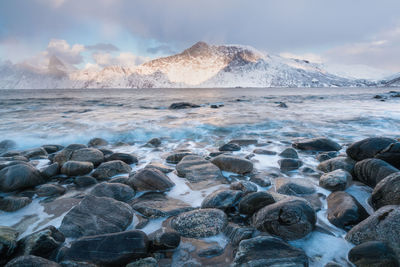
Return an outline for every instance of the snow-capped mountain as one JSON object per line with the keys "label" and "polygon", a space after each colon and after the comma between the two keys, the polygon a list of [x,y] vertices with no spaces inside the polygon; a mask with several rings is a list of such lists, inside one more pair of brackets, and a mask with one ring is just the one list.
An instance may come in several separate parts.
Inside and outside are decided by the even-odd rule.
{"label": "snow-capped mountain", "polygon": [[262,53],[250,47],[235,45],[228,45],[214,46],[203,42],[199,42],[178,54],[153,60],[133,68],[121,66],[109,66],[102,69],[85,69],[79,70],[66,65],[56,56],[51,56],[48,64],[48,68],[39,70],[22,64],[16,64],[6,63],[0,64],[0,88],[6,89],[23,88],[41,88],[45,89],[60,88],[136,88],[203,87],[330,87],[365,86],[376,85],[376,83],[366,80],[358,80],[341,77],[328,73],[321,64],[317,64],[304,60],[283,58],[279,56]]}

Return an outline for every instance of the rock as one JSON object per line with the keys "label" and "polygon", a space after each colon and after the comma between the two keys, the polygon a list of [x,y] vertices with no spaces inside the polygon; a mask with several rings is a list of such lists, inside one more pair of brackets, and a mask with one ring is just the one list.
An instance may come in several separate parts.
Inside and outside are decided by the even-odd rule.
{"label": "rock", "polygon": [[91,175],[97,179],[107,179],[119,174],[130,173],[132,169],[131,168],[130,166],[122,161],[118,160],[112,160],[114,161],[105,162],[100,165]]}
{"label": "rock", "polygon": [[14,251],[17,247],[17,239],[19,235],[18,231],[10,227],[4,226],[0,226],[0,265],[2,265],[6,263],[7,259],[13,255]]}
{"label": "rock", "polygon": [[347,230],[351,229],[352,227],[368,217],[368,214],[358,201],[354,197],[347,193],[342,191],[337,191],[329,195],[327,199],[328,206],[327,215],[328,220],[334,225],[340,228]]}
{"label": "rock", "polygon": [[16,147],[17,145],[14,141],[10,140],[5,139],[7,140],[2,140],[0,143],[0,154],[3,153],[4,153]]}
{"label": "rock", "polygon": [[15,258],[6,264],[5,267],[60,267],[62,266],[57,263],[40,257],[29,255],[31,256],[22,256]]}
{"label": "rock", "polygon": [[390,144],[398,142],[394,139],[382,137],[373,137],[371,138],[367,138],[352,144],[347,148],[346,152],[348,156],[357,161],[359,161],[370,158],[373,158],[377,153],[386,148],[390,145]]}
{"label": "rock", "polygon": [[225,144],[220,147],[219,146],[219,151],[240,151],[241,149],[241,148],[238,144],[234,143],[227,143],[229,144]]}
{"label": "rock", "polygon": [[337,157],[338,152],[336,151],[329,151],[327,152],[321,152],[317,154],[316,159],[320,162],[321,162]]}
{"label": "rock", "polygon": [[8,212],[13,212],[18,210],[30,204],[32,201],[30,198],[26,197],[8,196],[4,196],[6,197],[0,197],[0,210]]}
{"label": "rock", "polygon": [[32,255],[39,256],[45,258],[49,258],[54,250],[58,248],[65,240],[64,235],[53,226],[49,226],[45,228],[31,234],[18,241],[18,255],[24,255],[22,256]]}
{"label": "rock", "polygon": [[62,150],[56,153],[52,159],[53,162],[57,162],[61,167],[65,162],[69,161],[72,155],[72,153],[76,150],[87,148],[87,146],[86,145],[78,144],[70,144]]}
{"label": "rock", "polygon": [[135,174],[129,178],[128,183],[130,185],[138,191],[158,191],[162,192],[169,191],[175,184],[162,172],[156,169],[145,168],[140,170]]}
{"label": "rock", "polygon": [[158,263],[156,259],[152,257],[148,257],[146,258],[140,259],[130,263],[127,265],[125,266],[128,267],[157,267],[158,265]]}
{"label": "rock", "polygon": [[175,230],[181,235],[185,237],[194,238],[202,238],[216,235],[223,231],[223,230],[227,224],[227,218],[226,214],[222,211],[218,209],[199,209],[179,214],[171,220],[171,227]]}
{"label": "rock", "polygon": [[374,209],[378,209],[384,206],[389,205],[400,205],[400,172],[397,172],[390,175],[385,178],[378,183],[375,187],[372,193],[371,198],[371,203]]}
{"label": "rock", "polygon": [[299,266],[308,267],[308,258],[304,251],[298,248],[293,247],[287,243],[275,237],[269,236],[260,236],[241,241],[234,260],[234,266]]}
{"label": "rock", "polygon": [[95,196],[98,197],[107,197],[112,198],[119,201],[126,202],[127,202],[133,199],[135,195],[135,191],[129,186],[124,184],[118,183],[112,183],[102,182],[104,183],[97,184],[90,192],[90,194]]}
{"label": "rock", "polygon": [[280,102],[278,105],[278,107],[283,108],[288,108],[287,104],[283,102]]}
{"label": "rock", "polygon": [[174,169],[164,165],[160,163],[152,162],[148,164],[144,167],[147,168],[157,169],[166,174],[172,172]]}
{"label": "rock", "polygon": [[279,152],[279,156],[283,158],[287,158],[298,159],[298,154],[295,149],[291,148],[286,148],[285,150],[280,153]]}
{"label": "rock", "polygon": [[319,137],[321,138],[318,138],[306,139],[295,142],[292,145],[293,147],[301,150],[318,151],[338,151],[341,149],[341,145],[340,145],[334,141],[327,138]]}
{"label": "rock", "polygon": [[267,155],[276,155],[277,153],[277,152],[264,149],[254,149],[253,152],[254,154]]}
{"label": "rock", "polygon": [[220,170],[225,171],[241,174],[250,173],[253,169],[253,164],[251,161],[234,156],[223,155],[219,155],[211,160],[211,162],[217,166]]}
{"label": "rock", "polygon": [[351,262],[357,266],[361,267],[378,266],[382,267],[386,266],[397,267],[400,265],[395,253],[391,247],[384,242],[380,241],[370,241],[361,244],[352,248],[349,252],[348,257]]}
{"label": "rock", "polygon": [[95,138],[91,139],[88,143],[88,146],[91,147],[96,147],[107,146],[108,144],[108,143],[105,139],[99,138]]}
{"label": "rock", "polygon": [[375,158],[377,158],[385,161],[397,168],[399,169],[400,167],[400,142],[396,142],[398,143],[393,143],[381,151],[376,154],[375,153]]}
{"label": "rock", "polygon": [[187,102],[178,102],[176,103],[172,103],[169,107],[169,109],[181,109],[194,108],[198,108],[201,106]]}
{"label": "rock", "polygon": [[167,156],[166,161],[168,163],[172,164],[176,164],[180,162],[185,156],[192,155],[196,155],[188,151],[179,151],[172,153]]}
{"label": "rock", "polygon": [[215,191],[206,197],[202,202],[201,207],[204,208],[217,208],[223,210],[227,210],[231,209],[237,204],[241,197],[242,197],[243,193],[242,191],[221,189],[222,190],[219,190]]}
{"label": "rock", "polygon": [[168,250],[177,248],[179,246],[181,239],[180,235],[177,232],[173,231],[164,229],[166,228],[162,228],[152,233],[148,236],[150,241],[150,250],[154,251],[163,250]]}
{"label": "rock", "polygon": [[171,198],[162,193],[151,192],[153,193],[147,193],[133,200],[130,204],[134,210],[138,211],[145,216],[150,218],[167,217],[174,216],[179,214],[183,212],[189,211],[193,209],[190,205],[180,200]]}
{"label": "rock", "polygon": [[138,230],[131,230],[129,231],[84,237],[72,242],[69,248],[66,248],[61,255],[62,260],[70,260],[91,262],[103,266],[124,266],[133,260],[147,256],[149,243],[146,234]]}
{"label": "rock", "polygon": [[94,168],[93,163],[89,162],[71,161],[67,161],[67,162],[63,164],[61,169],[61,173],[66,175],[69,176],[73,176],[84,175],[90,173],[93,169]]}
{"label": "rock", "polygon": [[288,172],[286,171],[291,171],[299,169],[303,164],[301,160],[296,159],[292,159],[287,158],[283,159],[280,159],[278,162],[278,163],[280,166],[281,171]]}
{"label": "rock", "polygon": [[[111,179],[106,182],[111,183],[119,183],[124,184],[130,186],[128,180],[129,182],[129,177],[123,176],[118,176],[116,177]],[[133,174],[132,172],[131,175]]]}
{"label": "rock", "polygon": [[54,197],[62,195],[66,192],[66,189],[62,186],[54,184],[45,184],[40,186],[39,186],[36,191],[36,194],[40,197]]}
{"label": "rock", "polygon": [[346,189],[350,184],[352,181],[352,177],[350,173],[346,171],[341,169],[337,169],[337,170],[323,174],[320,178],[319,183],[320,186],[328,190],[333,191],[342,191]]}
{"label": "rock", "polygon": [[382,160],[376,159],[367,159],[357,162],[354,168],[355,177],[360,181],[374,188],[376,185],[378,183],[386,177],[391,174],[400,171],[391,165]]}
{"label": "rock", "polygon": [[132,222],[133,214],[132,208],[128,204],[109,198],[92,196],[88,195],[77,205],[68,212],[63,219],[59,230],[67,237],[76,237],[109,233],[124,231]]}
{"label": "rock", "polygon": [[236,224],[232,223],[229,223],[226,227],[224,231],[224,234],[230,239],[230,243],[234,246],[238,246],[241,241],[247,239],[252,238],[253,236],[256,231],[256,229],[251,227],[241,227]]}
{"label": "rock", "polygon": [[48,179],[59,174],[60,170],[60,167],[58,163],[56,162],[52,164],[51,164],[41,171],[41,175],[45,178]]}
{"label": "rock", "polygon": [[316,191],[315,186],[309,181],[305,179],[291,178],[279,178],[275,179],[275,184],[276,192],[280,193],[281,194],[295,196],[300,196],[314,194]]}
{"label": "rock", "polygon": [[77,186],[81,187],[85,187],[93,185],[97,183],[97,180],[94,178],[90,176],[77,176],[76,178],[75,176],[74,182]]}
{"label": "rock", "polygon": [[37,148],[36,148],[28,150],[23,151],[22,154],[25,157],[29,159],[36,159],[47,158],[48,154],[45,149],[44,149],[41,147]]}
{"label": "rock", "polygon": [[255,139],[234,139],[229,142],[230,143],[234,143],[239,145],[240,146],[244,146],[255,145],[259,142]]}
{"label": "rock", "polygon": [[19,190],[36,186],[45,182],[43,178],[38,170],[32,166],[26,163],[20,163],[15,165],[9,166],[1,170],[0,171],[0,191],[5,192],[9,192]]}
{"label": "rock", "polygon": [[63,147],[65,146],[59,145],[54,145],[51,144],[47,145],[43,145],[42,148],[49,154],[55,153],[65,148]]}
{"label": "rock", "polygon": [[340,169],[344,170],[352,174],[354,170],[354,167],[356,162],[352,159],[348,157],[337,157],[324,161],[322,161],[317,167],[318,170],[325,172],[331,172]]}
{"label": "rock", "polygon": [[241,180],[243,181],[240,181],[233,183],[230,185],[230,189],[234,190],[238,190],[242,191],[244,195],[249,194],[247,193],[257,192],[258,188],[256,184],[252,182],[248,181]]}
{"label": "rock", "polygon": [[159,147],[161,145],[162,141],[158,138],[152,138],[152,139],[148,141],[146,145],[152,147]]}
{"label": "rock", "polygon": [[391,205],[382,207],[373,214],[366,219],[355,226],[348,232],[346,236],[346,240],[356,245],[369,241],[381,241],[385,242],[394,249],[398,258],[400,255],[400,206]]}
{"label": "rock", "polygon": [[265,175],[267,174],[261,173],[255,173],[257,174],[252,174],[250,175],[250,179],[249,181],[254,183],[260,186],[261,187],[267,187],[271,186],[271,180]]}
{"label": "rock", "polygon": [[264,191],[261,191],[257,192],[251,193],[243,197],[240,201],[238,206],[239,208],[239,212],[243,214],[250,215],[254,214],[256,212],[260,209],[268,205],[275,203],[275,201],[273,197],[270,193]]}
{"label": "rock", "polygon": [[198,251],[197,255],[200,257],[215,257],[223,254],[225,249],[218,245],[212,245],[209,247],[205,248]]}
{"label": "rock", "polygon": [[298,198],[288,198],[266,206],[253,215],[253,224],[257,229],[280,237],[286,240],[296,240],[304,237],[313,230],[316,222],[316,215],[314,210],[310,204],[305,200]]}
{"label": "rock", "polygon": [[[103,147],[104,148],[98,148],[103,154],[105,157],[109,156],[114,153],[112,150],[108,149]],[[125,144],[128,145],[130,144]]]}
{"label": "rock", "polygon": [[138,162],[138,158],[135,156],[131,154],[125,153],[121,153],[117,152],[119,153],[114,153],[106,157],[106,161],[120,160],[126,163],[127,164],[131,165],[132,164],[137,164]]}
{"label": "rock", "polygon": [[94,166],[98,166],[100,164],[104,161],[104,157],[103,153],[99,150],[94,148],[84,148],[73,151],[70,160],[74,161],[89,162],[93,163]]}

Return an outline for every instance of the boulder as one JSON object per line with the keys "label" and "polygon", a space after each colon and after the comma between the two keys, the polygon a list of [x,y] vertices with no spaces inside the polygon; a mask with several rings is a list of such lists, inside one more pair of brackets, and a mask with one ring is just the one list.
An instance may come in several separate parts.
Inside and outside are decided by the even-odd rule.
{"label": "boulder", "polygon": [[90,176],[77,176],[76,178],[75,176],[74,183],[79,187],[85,187],[93,185],[97,183],[97,180],[94,178]]}
{"label": "boulder", "polygon": [[169,107],[169,109],[182,109],[193,108],[197,108],[201,107],[199,105],[187,102],[178,102],[176,103],[172,103]]}
{"label": "boulder", "polygon": [[377,158],[385,161],[397,168],[399,169],[400,167],[400,142],[396,142],[391,144],[387,147],[381,151],[376,154],[375,153],[375,158]]}
{"label": "boulder", "polygon": [[336,158],[329,159],[321,162],[317,167],[317,169],[323,172],[331,172],[340,169],[344,170],[352,174],[354,169],[355,164],[356,162],[352,159],[348,157],[334,157]]}
{"label": "boulder", "polygon": [[166,162],[172,164],[176,164],[180,162],[185,156],[192,155],[196,155],[191,152],[186,150],[179,150],[181,151],[177,151],[168,155],[166,159]]}
{"label": "boulder", "polygon": [[340,228],[347,230],[351,229],[352,227],[368,217],[368,214],[358,201],[354,197],[347,193],[342,191],[337,191],[329,195],[327,199],[328,206],[327,215],[328,220],[334,225]]}
{"label": "boulder", "polygon": [[46,179],[48,179],[59,174],[60,170],[60,165],[56,162],[46,167],[42,170],[41,171],[41,175]]}
{"label": "boulder", "polygon": [[91,147],[97,147],[106,146],[108,145],[108,141],[104,140],[106,139],[98,138],[94,138],[92,139],[88,142],[88,146]]}
{"label": "boulder", "polygon": [[157,169],[166,174],[172,172],[174,169],[164,165],[160,163],[152,162],[148,164],[144,167],[146,168],[150,168]]}
{"label": "boulder", "polygon": [[316,159],[320,162],[321,162],[337,157],[338,153],[337,151],[328,151],[326,152],[321,152],[317,154]]}
{"label": "boulder", "polygon": [[400,171],[391,165],[382,160],[376,159],[367,159],[357,162],[354,168],[355,178],[369,186],[373,188],[382,180],[389,175]]}
{"label": "boulder", "polygon": [[219,155],[211,160],[211,162],[217,166],[220,170],[225,171],[241,174],[250,173],[253,169],[253,164],[251,161],[234,156],[223,155]]}
{"label": "boulder", "polygon": [[267,187],[271,186],[271,179],[267,176],[269,176],[268,173],[264,173],[260,172],[262,173],[256,173],[250,174],[250,179],[249,181],[254,183],[261,187]]}
{"label": "boulder", "polygon": [[338,151],[341,149],[341,145],[340,145],[334,141],[327,138],[319,137],[321,138],[314,138],[301,140],[293,143],[292,146],[297,149],[303,150],[314,151]]}
{"label": "boulder", "polygon": [[128,183],[130,185],[138,191],[158,191],[162,192],[169,191],[175,184],[162,172],[157,169],[144,168],[135,173],[134,175],[129,178]]}
{"label": "boulder", "polygon": [[101,266],[124,266],[134,260],[147,256],[149,244],[148,238],[145,233],[138,230],[132,230],[128,231],[84,237],[70,243],[70,247],[65,249],[60,256],[61,260],[70,260],[88,262],[94,263]]}
{"label": "boulder", "polygon": [[387,243],[380,241],[369,241],[364,243],[363,243],[354,247],[349,251],[348,256],[349,260],[355,265],[361,267],[368,267],[372,266],[383,267],[396,267],[400,266],[399,262],[394,251]]}
{"label": "boulder", "polygon": [[146,146],[153,147],[159,147],[162,143],[161,139],[159,138],[153,138],[147,142],[146,145]]}
{"label": "boulder", "polygon": [[242,191],[234,190],[221,189],[216,191],[215,191],[206,197],[202,202],[201,207],[204,208],[217,208],[223,210],[229,210],[233,208],[238,202],[244,193]]}
{"label": "boulder", "polygon": [[125,266],[127,267],[155,267],[159,266],[157,260],[155,258],[151,257],[149,257],[145,258],[139,259],[130,263]]}
{"label": "boulder", "polygon": [[373,158],[377,153],[386,148],[391,144],[396,142],[398,142],[394,139],[383,137],[373,137],[371,138],[367,138],[352,144],[347,148],[346,152],[348,156],[357,161],[359,161],[370,158]]}
{"label": "boulder", "polygon": [[48,144],[47,145],[43,145],[42,148],[45,149],[48,154],[56,153],[57,152],[65,148],[63,147],[65,146],[60,145]]}
{"label": "boulder", "polygon": [[244,146],[255,145],[259,142],[255,139],[234,139],[228,142],[230,143],[234,143],[239,145],[240,146]]}
{"label": "boulder", "polygon": [[269,150],[263,149],[254,149],[253,152],[254,154],[267,155],[276,155],[277,153],[277,152]]}
{"label": "boulder", "polygon": [[20,163],[15,165],[9,166],[0,170],[0,191],[5,192],[9,192],[19,190],[36,186],[45,182],[43,178],[38,170],[32,166],[26,163]]}
{"label": "boulder", "polygon": [[257,230],[255,228],[251,227],[241,227],[238,225],[233,223],[229,223],[226,227],[224,231],[224,233],[230,240],[231,245],[235,247],[238,246],[241,241],[247,239],[252,238],[254,234],[255,234]]}
{"label": "boulder", "polygon": [[13,255],[14,251],[17,247],[17,239],[19,235],[18,231],[10,227],[4,226],[0,226],[0,265],[2,265],[6,263],[7,259]]}
{"label": "boulder", "polygon": [[288,198],[269,205],[268,205],[261,209],[253,215],[253,224],[258,230],[278,236],[286,240],[296,240],[304,237],[313,230],[316,222],[316,215],[312,206],[305,200],[298,198]]}
{"label": "boulder", "polygon": [[67,237],[76,237],[109,233],[124,231],[132,222],[133,214],[132,208],[128,204],[110,198],[88,195],[77,205],[68,212],[63,219],[59,230]]}
{"label": "boulder", "polygon": [[273,181],[275,181],[275,185],[276,191],[277,192],[281,194],[295,196],[300,196],[314,194],[316,191],[315,186],[309,181],[305,179],[293,178],[278,178]]}
{"label": "boulder", "polygon": [[222,211],[218,209],[199,209],[179,214],[171,220],[171,224],[172,228],[178,232],[182,236],[192,238],[202,238],[216,235],[223,231],[227,224],[227,218],[226,214]]}
{"label": "boulder", "polygon": [[181,239],[180,235],[177,232],[173,231],[164,229],[166,228],[162,228],[152,233],[148,236],[150,241],[150,251],[169,250],[174,249],[178,247],[180,243]]}
{"label": "boulder", "polygon": [[319,181],[319,185],[324,188],[331,191],[342,191],[346,189],[350,184],[352,181],[352,177],[350,173],[346,171],[341,169],[338,169],[331,172],[326,173],[321,176]]}
{"label": "boulder", "polygon": [[36,194],[40,197],[54,197],[62,195],[66,192],[66,188],[65,188],[62,186],[55,184],[46,184],[39,186],[36,190]]}
{"label": "boulder", "polygon": [[135,191],[129,186],[124,184],[118,183],[112,183],[102,182],[104,183],[97,184],[90,192],[90,194],[95,196],[98,197],[107,197],[112,198],[119,201],[126,202],[127,202],[133,199],[135,195]]}
{"label": "boulder", "polygon": [[66,175],[69,176],[75,176],[84,175],[90,173],[94,168],[93,163],[89,162],[71,161],[67,161],[67,162],[63,164],[61,169],[61,173]]}
{"label": "boulder", "polygon": [[116,152],[118,153],[113,153],[110,155],[106,157],[106,161],[120,160],[126,163],[127,164],[131,165],[132,164],[137,164],[138,162],[138,158],[132,154],[124,153]]}
{"label": "boulder", "polygon": [[40,147],[38,148],[36,148],[23,151],[22,152],[21,154],[25,157],[29,159],[42,159],[47,158],[48,154],[46,150],[44,148]]}
{"label": "boulder", "polygon": [[91,175],[97,179],[108,179],[116,175],[121,174],[130,173],[132,169],[129,165],[122,161],[118,160],[112,160],[114,161],[105,162],[100,165]]}
{"label": "boulder", "polygon": [[100,150],[93,148],[84,148],[73,151],[69,160],[76,161],[87,162],[91,162],[94,166],[98,166],[100,164],[104,161],[104,155]]}
{"label": "boulder", "polygon": [[235,143],[229,143],[225,144],[219,147],[219,151],[224,151],[222,152],[229,151],[240,151],[241,149],[240,145],[239,145]]}
{"label": "boulder", "polygon": [[253,238],[241,241],[237,252],[234,259],[234,266],[299,266],[308,267],[308,258],[304,251],[298,248],[293,247],[287,243],[275,237],[269,236],[259,236]]}
{"label": "boulder", "polygon": [[280,167],[281,171],[285,172],[289,171],[293,171],[298,169],[303,165],[302,161],[297,159],[286,158],[284,159],[280,159],[278,162],[278,163]]}
{"label": "boulder", "polygon": [[269,193],[265,191],[261,191],[257,192],[251,193],[243,197],[240,201],[238,206],[239,208],[239,212],[243,214],[250,215],[254,214],[256,212],[260,209],[268,205],[275,203],[275,200],[273,196]]}
{"label": "boulder", "polygon": [[65,162],[69,161],[74,151],[77,150],[85,148],[87,148],[87,146],[80,144],[73,144],[69,145],[62,150],[56,153],[52,159],[53,162],[57,162],[61,167]]}
{"label": "boulder", "polygon": [[258,188],[256,184],[252,182],[243,180],[240,181],[236,182],[235,182],[230,185],[230,189],[233,190],[238,190],[242,191],[244,195],[249,194],[247,193],[257,192]]}
{"label": "boulder", "polygon": [[375,187],[372,193],[371,198],[371,203],[374,209],[378,209],[384,206],[389,205],[400,205],[400,172],[397,172],[390,175],[385,178],[378,183]]}
{"label": "boulder", "polygon": [[13,212],[18,210],[30,204],[32,201],[31,199],[27,197],[9,196],[1,197],[0,195],[0,210],[8,212]]}
{"label": "boulder", "polygon": [[6,264],[5,267],[62,267],[58,263],[45,259],[44,258],[30,255],[31,256],[22,256],[15,258]]}
{"label": "boulder", "polygon": [[298,159],[298,154],[295,149],[291,148],[287,148],[284,150],[280,153],[279,152],[279,156],[283,158],[287,158]]}

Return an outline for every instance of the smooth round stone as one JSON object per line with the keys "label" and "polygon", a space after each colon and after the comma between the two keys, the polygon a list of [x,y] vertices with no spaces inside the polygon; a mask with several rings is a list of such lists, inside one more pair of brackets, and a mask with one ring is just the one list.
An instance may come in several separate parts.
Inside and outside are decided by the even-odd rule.
{"label": "smooth round stone", "polygon": [[283,158],[287,158],[298,159],[298,154],[295,149],[291,148],[286,148],[285,150],[280,153],[279,152],[279,156]]}
{"label": "smooth round stone", "polygon": [[261,191],[257,192],[251,193],[243,197],[240,201],[238,206],[239,208],[239,212],[243,214],[250,215],[254,214],[256,212],[260,209],[268,205],[275,203],[275,200],[271,194],[267,192],[263,191]]}
{"label": "smooth round stone", "polygon": [[221,169],[222,171],[226,171],[241,174],[250,173],[253,169],[253,163],[250,161],[239,157],[224,155],[219,155],[211,160],[211,162]]}
{"label": "smooth round stone", "polygon": [[71,161],[66,161],[68,162],[64,163],[61,169],[61,173],[66,175],[69,176],[73,176],[84,175],[90,173],[94,168],[93,163],[89,162]]}
{"label": "smooth round stone", "polygon": [[116,152],[118,153],[114,153],[106,157],[106,161],[120,160],[126,163],[127,164],[134,164],[138,163],[138,158],[132,154],[124,153]]}
{"label": "smooth round stone", "polygon": [[201,207],[204,208],[216,208],[224,210],[227,210],[233,208],[237,203],[242,196],[243,195],[243,191],[222,189],[220,190],[215,191],[206,197],[202,202]]}
{"label": "smooth round stone", "polygon": [[350,184],[352,182],[352,178],[351,174],[344,170],[339,169],[325,174],[324,174],[320,177],[319,184],[320,186],[328,190],[333,191],[342,191],[346,189]]}
{"label": "smooth round stone", "polygon": [[384,206],[389,205],[400,205],[400,172],[397,172],[390,175],[385,178],[378,183],[375,187],[372,193],[371,198],[371,202],[374,209],[378,209]]}
{"label": "smooth round stone", "polygon": [[327,138],[321,137],[319,138],[314,138],[301,140],[293,143],[292,146],[297,149],[303,150],[314,151],[338,151],[341,149],[341,145],[340,145],[334,141]]}
{"label": "smooth round stone", "polygon": [[219,151],[240,151],[241,149],[240,145],[233,143],[227,143],[229,144],[225,144],[220,147],[219,146]]}
{"label": "smooth round stone", "polygon": [[106,146],[108,145],[108,141],[104,140],[106,139],[100,138],[95,138],[91,139],[88,143],[88,146],[91,147],[95,147]]}
{"label": "smooth round stone", "polygon": [[303,165],[302,161],[297,159],[292,159],[286,158],[278,161],[278,163],[282,172],[283,170],[284,172],[289,171],[293,171],[298,169]]}
{"label": "smooth round stone", "polygon": [[21,163],[6,167],[0,170],[0,191],[7,192],[11,192],[17,190],[19,190],[36,186],[45,182],[45,181],[40,173],[36,168],[29,164],[25,163]]}
{"label": "smooth round stone", "polygon": [[140,170],[135,174],[129,178],[128,183],[130,185],[138,191],[160,191],[162,192],[170,190],[175,185],[164,173],[157,169],[145,168]]}
{"label": "smooth round stone", "polygon": [[90,194],[99,197],[107,197],[112,198],[119,201],[126,202],[127,202],[134,198],[135,194],[135,191],[129,186],[124,184],[118,183],[110,183],[102,182],[104,183],[97,184],[90,192]]}
{"label": "smooth round stone", "polygon": [[121,174],[129,173],[133,170],[132,169],[129,165],[124,162],[120,160],[112,160],[114,161],[105,162],[100,165],[91,175],[97,179],[108,179],[116,175]]}
{"label": "smooth round stone", "polygon": [[386,148],[390,145],[390,144],[398,142],[394,139],[383,137],[373,137],[371,138],[367,138],[360,141],[358,141],[350,145],[346,150],[347,155],[353,159],[357,161],[360,161],[365,159],[372,158],[379,152]]}

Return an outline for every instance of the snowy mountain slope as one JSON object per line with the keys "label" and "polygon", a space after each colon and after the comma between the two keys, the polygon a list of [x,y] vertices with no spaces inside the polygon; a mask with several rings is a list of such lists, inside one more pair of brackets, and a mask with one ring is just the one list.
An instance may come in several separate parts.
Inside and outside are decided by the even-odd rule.
{"label": "snowy mountain slope", "polygon": [[336,76],[327,72],[321,64],[311,63],[305,60],[289,59],[274,55],[264,54],[250,47],[235,45],[228,45],[214,46],[203,42],[199,42],[178,54],[153,60],[133,68],[118,66],[108,66],[102,69],[91,68],[79,70],[66,65],[61,60],[54,56],[50,58],[47,69],[36,69],[23,65],[15,65],[8,63],[0,64],[0,88],[10,89],[17,88],[115,88],[190,87],[322,87],[367,86],[376,84],[365,80],[358,80]]}

